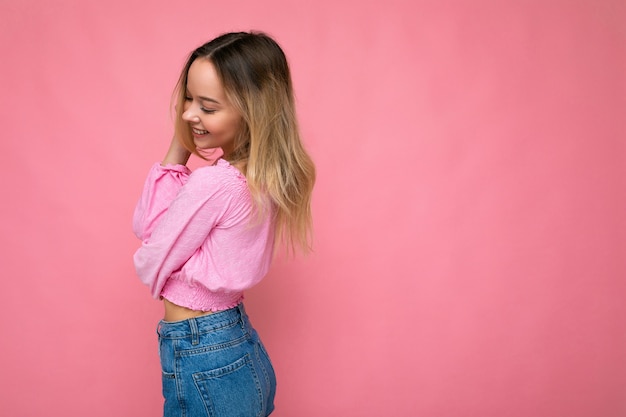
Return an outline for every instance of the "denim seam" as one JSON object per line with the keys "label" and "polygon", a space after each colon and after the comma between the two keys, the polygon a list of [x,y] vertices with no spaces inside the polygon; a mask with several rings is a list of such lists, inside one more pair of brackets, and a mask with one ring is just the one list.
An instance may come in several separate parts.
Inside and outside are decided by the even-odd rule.
{"label": "denim seam", "polygon": [[[218,330],[223,330],[229,328],[234,327],[238,325],[240,320],[238,320],[231,322],[226,323],[217,327],[211,327],[210,329],[201,331],[198,327],[198,335],[200,336],[212,333]],[[172,340],[179,339],[183,339],[188,337],[191,335],[187,332],[178,336],[171,336],[165,335],[158,333],[161,338]],[[167,326],[167,324],[164,325]]]}
{"label": "denim seam", "polygon": [[175,354],[177,358],[182,357],[186,357],[204,353],[214,351],[220,350],[232,347],[240,344],[246,341],[248,337],[244,336],[237,339],[230,341],[226,343],[222,343],[215,345],[200,347],[200,348],[180,350],[176,351]]}
{"label": "denim seam", "polygon": [[183,383],[183,379],[181,373],[180,365],[180,361],[178,355],[176,354],[178,345],[177,341],[174,341],[174,369],[175,375],[176,389],[177,399],[179,403],[181,411],[181,417],[186,417],[187,413],[184,393]]}
{"label": "denim seam", "polygon": [[[261,359],[259,351],[259,342],[256,342],[254,348],[255,353],[257,361],[257,362],[261,368],[261,370],[263,373],[265,380],[267,386],[271,385],[270,384],[268,373],[262,360]],[[262,401],[262,410],[266,410],[267,406],[266,401],[267,403],[268,398],[265,397],[265,395],[261,395]]]}

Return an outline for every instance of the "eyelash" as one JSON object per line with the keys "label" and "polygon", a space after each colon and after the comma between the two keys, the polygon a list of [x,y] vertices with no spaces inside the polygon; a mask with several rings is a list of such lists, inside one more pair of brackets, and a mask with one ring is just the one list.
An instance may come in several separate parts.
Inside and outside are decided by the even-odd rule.
{"label": "eyelash", "polygon": [[[207,109],[203,107],[200,108],[200,109],[203,113],[207,114],[211,114],[215,113],[215,110],[209,109]],[[190,97],[186,96],[185,99],[185,101],[191,101],[194,100]]]}

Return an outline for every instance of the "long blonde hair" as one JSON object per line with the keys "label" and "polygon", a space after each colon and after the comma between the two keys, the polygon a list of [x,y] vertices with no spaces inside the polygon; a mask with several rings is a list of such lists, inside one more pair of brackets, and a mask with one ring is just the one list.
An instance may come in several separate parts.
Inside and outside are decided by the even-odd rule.
{"label": "long blonde hair", "polygon": [[275,240],[285,245],[292,252],[299,248],[307,253],[311,248],[311,196],[315,178],[315,166],[302,144],[296,117],[294,96],[290,72],[284,52],[272,38],[260,32],[240,32],[224,34],[201,46],[191,53],[182,71],[174,93],[176,108],[175,135],[189,151],[203,158],[196,148],[189,124],[182,119],[189,67],[197,59],[207,59],[212,63],[223,85],[227,97],[239,112],[242,118],[242,125],[232,152],[224,156],[231,162],[241,166],[259,213],[265,214],[269,210],[274,210],[276,229]]}

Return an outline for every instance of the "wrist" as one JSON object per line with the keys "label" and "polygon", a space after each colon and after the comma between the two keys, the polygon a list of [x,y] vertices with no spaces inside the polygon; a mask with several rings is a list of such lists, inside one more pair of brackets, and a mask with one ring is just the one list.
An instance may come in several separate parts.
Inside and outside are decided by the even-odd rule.
{"label": "wrist", "polygon": [[185,165],[187,162],[191,154],[186,148],[185,149],[176,138],[173,138],[170,144],[170,146],[166,154],[161,163],[164,166],[168,164],[176,164]]}

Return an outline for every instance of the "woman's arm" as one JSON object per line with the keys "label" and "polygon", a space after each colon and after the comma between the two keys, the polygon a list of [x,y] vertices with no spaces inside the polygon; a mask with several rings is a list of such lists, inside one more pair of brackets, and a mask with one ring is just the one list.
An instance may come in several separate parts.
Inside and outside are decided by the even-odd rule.
{"label": "woman's arm", "polygon": [[162,167],[170,164],[177,165],[175,164],[186,165],[191,153],[186,149],[183,146],[177,138],[173,137],[170,144],[169,148],[164,158],[161,163]]}
{"label": "woman's arm", "polygon": [[212,171],[200,170],[189,176],[188,180],[166,210],[154,225],[153,230],[142,242],[141,246],[134,255],[135,268],[140,279],[150,287],[153,298],[158,298],[167,279],[176,271],[180,270],[185,263],[196,253],[211,231],[221,220],[230,209],[232,201],[238,197],[229,184],[232,180],[231,175],[222,170]]}
{"label": "woman's arm", "polygon": [[145,182],[143,191],[134,212],[133,221],[133,229],[137,237],[142,240],[148,239],[156,225],[187,180],[191,172],[185,165],[191,154],[180,143],[174,136],[173,136],[168,151],[160,164],[156,163],[151,169]]}

